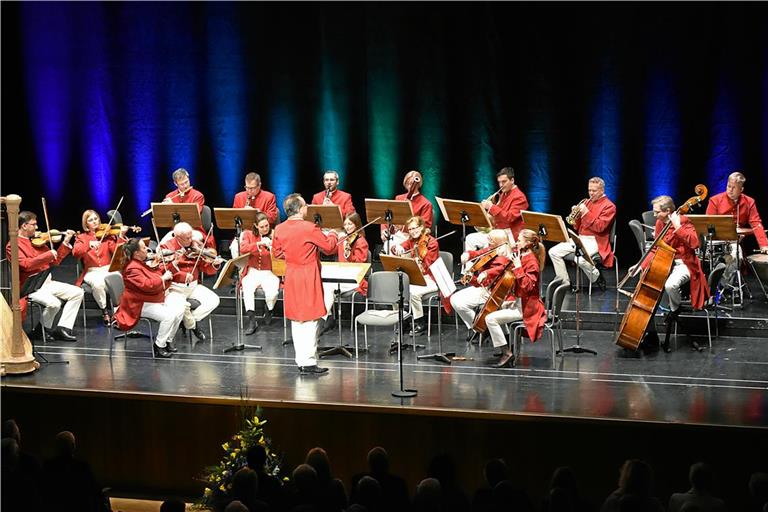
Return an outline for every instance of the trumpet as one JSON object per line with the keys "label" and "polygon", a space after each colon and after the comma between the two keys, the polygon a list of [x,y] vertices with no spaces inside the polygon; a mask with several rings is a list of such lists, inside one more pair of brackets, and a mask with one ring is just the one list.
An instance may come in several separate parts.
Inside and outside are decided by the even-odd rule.
{"label": "trumpet", "polygon": [[567,216],[566,220],[570,225],[574,226],[577,219],[580,215],[579,211],[582,204],[589,200],[589,198],[585,198],[576,205],[572,206],[570,214]]}

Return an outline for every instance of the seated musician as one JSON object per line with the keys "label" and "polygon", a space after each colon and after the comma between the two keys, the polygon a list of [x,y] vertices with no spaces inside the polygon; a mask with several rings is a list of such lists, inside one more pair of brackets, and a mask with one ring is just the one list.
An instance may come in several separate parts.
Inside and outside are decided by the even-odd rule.
{"label": "seated musician", "polygon": [[[528,209],[528,201],[526,196],[515,183],[513,167],[504,167],[495,175],[500,191],[481,202],[482,207],[486,210],[493,219],[494,228],[506,230],[509,237],[514,240],[523,226],[521,211]],[[467,235],[465,242],[465,251],[475,250],[487,247],[490,243],[488,234],[480,231]]]}
{"label": "seated musician", "polygon": [[[183,324],[184,329],[191,330],[199,340],[203,341],[208,338],[197,323],[206,318],[219,304],[220,300],[217,294],[198,282],[200,272],[210,275],[215,274],[222,261],[215,253],[215,249],[208,247],[204,247],[202,242],[193,237],[193,229],[187,222],[180,222],[175,225],[173,230],[174,236],[159,248],[177,252],[177,257],[168,268],[172,267],[173,277],[169,293],[169,301],[175,304],[185,306]],[[190,297],[200,302],[199,306],[192,311],[187,301]]]}
{"label": "seated musician", "polygon": [[426,322],[423,311],[422,298],[426,293],[436,292],[438,288],[431,273],[430,267],[439,257],[439,243],[430,233],[423,218],[419,216],[410,217],[405,225],[410,238],[401,244],[393,246],[391,250],[394,254],[401,255],[407,254],[415,259],[424,276],[426,282],[425,286],[409,284],[411,310],[413,314],[414,322],[413,331],[408,335],[421,334],[426,330]]}
{"label": "seated musician", "polygon": [[179,168],[173,172],[172,177],[177,189],[168,193],[162,202],[183,203],[194,203],[198,205],[198,211],[202,211],[206,199],[202,193],[191,186],[190,181],[189,174],[187,170],[183,168]]}
{"label": "seated musician", "polygon": [[280,285],[280,280],[272,271],[271,251],[272,233],[268,217],[264,212],[258,212],[252,230],[245,231],[241,234],[239,250],[241,254],[250,253],[247,266],[244,270],[241,278],[244,303],[248,320],[248,324],[245,331],[245,335],[252,335],[258,328],[255,309],[255,292],[259,287],[264,291],[266,310],[262,319],[266,325],[270,325],[274,308],[277,301]]}
{"label": "seated musician", "polygon": [[510,366],[514,360],[513,346],[508,346],[502,325],[517,321],[523,320],[527,335],[533,343],[541,337],[547,314],[539,293],[540,270],[543,266],[546,256],[545,249],[538,236],[534,231],[527,229],[522,229],[518,236],[517,243],[517,250],[510,256],[515,277],[515,284],[506,299],[501,308],[487,315],[486,320],[487,329],[491,336],[493,347],[499,347],[506,346],[499,363],[494,366],[500,368]]}
{"label": "seated musician", "polygon": [[[488,287],[493,285],[509,263],[510,246],[507,231],[499,229],[494,229],[489,234],[491,249],[464,252],[461,256],[462,265],[469,263],[469,272],[473,268],[472,263],[474,259],[476,278],[473,274],[468,287],[458,290],[451,295],[450,302],[453,308],[469,330],[467,341],[471,341],[479,334],[472,330],[476,314],[475,310],[486,302],[491,294]],[[489,260],[478,269],[476,264],[481,262],[480,258]]]}
{"label": "seated musician", "polygon": [[323,178],[324,190],[313,195],[311,205],[337,205],[340,207],[342,216],[345,217],[350,214],[356,212],[352,200],[351,194],[343,191],[338,188],[339,182],[339,177],[337,172],[333,170],[329,170],[324,173]]}
{"label": "seated musician", "polygon": [[[101,224],[100,215],[95,211],[90,209],[83,212],[82,223],[83,232],[76,236],[72,254],[83,262],[83,270],[75,284],[79,287],[84,281],[91,287],[93,296],[102,312],[103,323],[108,326],[111,319],[107,304],[107,293],[104,279],[108,272],[112,257],[118,244],[118,237],[111,235],[97,236],[97,230]],[[125,242],[124,234],[129,229],[126,225],[121,230],[120,243]]]}
{"label": "seated musician", "polygon": [[[574,226],[587,252],[593,257],[599,254],[605,267],[612,267],[614,263],[614,255],[610,243],[610,235],[616,214],[616,206],[605,194],[605,183],[603,179],[598,177],[592,177],[588,183],[588,197],[573,208],[572,214],[575,218]],[[558,244],[549,249],[549,255],[552,261],[556,277],[560,277],[564,284],[570,284],[570,278],[564,260],[566,256],[575,254],[576,248],[574,241],[570,240]],[[603,292],[606,288],[606,282],[598,268],[591,264],[583,258],[577,258],[578,265],[584,272],[591,283],[595,283]]]}
{"label": "seated musician", "polygon": [[[745,235],[754,234],[760,250],[763,254],[768,254],[768,239],[758,211],[754,199],[743,193],[744,185],[746,178],[741,172],[736,171],[730,174],[728,178],[726,191],[710,197],[706,211],[706,215],[732,215],[741,234]],[[731,244],[730,255],[721,283],[729,283],[740,263],[737,259],[743,257],[743,251],[737,249],[736,244]]]}
{"label": "seated musician", "polygon": [[[77,339],[71,332],[83,299],[83,291],[80,287],[54,280],[50,274],[39,289],[28,295],[29,299],[44,305],[41,323],[57,340],[73,342]],[[67,230],[57,250],[51,249],[51,245],[47,243],[38,246],[32,243],[38,227],[36,213],[21,210],[18,217],[18,227],[19,290],[21,290],[29,277],[47,270],[54,265],[59,265],[72,249],[70,241],[75,234],[73,230]],[[64,305],[58,324],[54,329],[53,323],[62,306],[62,300]],[[37,327],[29,337],[37,337],[42,329]],[[10,241],[6,246],[7,259],[11,259]]]}
{"label": "seated musician", "polygon": [[[699,237],[693,225],[687,217],[677,213],[674,202],[670,196],[662,195],[652,200],[653,212],[656,218],[655,231],[655,236],[661,232],[668,220],[672,225],[663,238],[664,242],[675,250],[674,263],[670,274],[667,278],[664,286],[668,299],[670,312],[666,320],[669,327],[680,314],[681,296],[681,287],[690,280],[691,300],[694,310],[703,308],[709,295],[707,280],[695,251],[700,245]],[[658,350],[659,342],[653,317],[649,323],[648,333],[642,344],[645,350]],[[649,255],[642,263],[642,267],[646,268],[650,263],[652,259]],[[665,351],[669,351],[668,336],[663,346]],[[630,274],[635,270],[634,266],[629,269]],[[694,348],[698,349],[698,345],[693,341]]]}
{"label": "seated musician", "polygon": [[253,208],[266,214],[269,220],[270,225],[274,226],[279,219],[279,212],[276,203],[276,199],[274,194],[261,188],[261,176],[253,171],[245,175],[245,190],[237,193],[234,198],[232,208]]}
{"label": "seated musician", "polygon": [[146,246],[141,238],[133,238],[120,247],[127,263],[123,271],[124,291],[114,319],[119,329],[126,331],[133,328],[142,316],[160,323],[153,350],[157,357],[170,358],[177,350],[172,342],[184,315],[184,306],[172,300],[170,294],[166,295],[166,289],[173,276],[170,270],[164,270],[164,266],[156,261],[151,263],[147,261],[148,252]]}
{"label": "seated musician", "polygon": [[[345,234],[340,237],[340,242],[337,246],[338,262],[367,263],[369,246],[365,236],[364,230],[360,230],[363,225],[360,215],[354,212],[345,216],[343,224]],[[334,316],[334,306],[335,294],[338,290],[342,293],[356,289],[363,295],[367,295],[368,281],[364,279],[359,286],[351,283],[323,283],[324,293],[324,302],[326,307],[327,315],[323,317],[323,324],[320,330],[320,334],[330,331],[336,327],[336,320]]]}
{"label": "seated musician", "polygon": [[[403,181],[403,185],[406,190],[403,194],[396,195],[395,200],[408,200],[412,208],[413,214],[422,218],[426,229],[431,229],[433,222],[433,209],[432,204],[420,191],[423,185],[423,178],[420,172],[412,170],[405,174]],[[391,245],[399,245],[409,239],[409,235],[404,226],[393,225],[391,234],[386,224],[381,224],[381,240],[386,243],[392,235]]]}

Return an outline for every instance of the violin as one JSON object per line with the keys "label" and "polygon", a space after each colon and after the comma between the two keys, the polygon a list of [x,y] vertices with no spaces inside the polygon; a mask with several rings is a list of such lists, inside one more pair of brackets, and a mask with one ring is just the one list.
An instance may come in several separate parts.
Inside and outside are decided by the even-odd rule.
{"label": "violin", "polygon": [[[123,228],[123,224],[118,223],[113,225],[104,223],[98,226],[95,232],[95,236],[98,238],[102,238],[106,236],[119,236],[121,233]],[[137,233],[141,231],[141,227],[137,226],[127,226],[128,231],[132,231]]]}
{"label": "violin", "polygon": [[57,243],[61,242],[66,232],[62,232],[55,229],[51,229],[46,232],[35,232],[35,236],[32,238],[30,240],[33,246],[37,248],[42,247],[51,243]]}
{"label": "violin", "polygon": [[347,261],[351,257],[352,247],[356,241],[360,237],[359,232],[354,232],[344,240],[344,257]]}
{"label": "violin", "polygon": [[173,261],[176,256],[175,252],[164,248],[161,252],[152,252],[148,254],[145,264],[150,268],[156,268],[160,265],[169,263]]}
{"label": "violin", "polygon": [[460,282],[465,285],[470,282],[473,274],[481,269],[497,255],[500,246],[496,246],[486,251],[475,258],[473,264],[462,276]]}

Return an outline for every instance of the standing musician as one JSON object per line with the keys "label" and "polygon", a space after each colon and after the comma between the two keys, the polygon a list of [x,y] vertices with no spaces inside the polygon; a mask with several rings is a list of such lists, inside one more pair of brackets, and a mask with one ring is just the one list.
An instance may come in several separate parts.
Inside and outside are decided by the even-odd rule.
{"label": "standing musician", "polygon": [[[726,191],[710,197],[706,211],[706,215],[732,215],[738,228],[745,234],[754,234],[761,252],[768,255],[768,240],[760,216],[753,198],[743,193],[744,185],[746,178],[741,172],[737,171],[730,174],[728,178]],[[737,247],[734,243],[731,247],[731,257],[722,278],[722,283],[728,283],[741,262],[737,261]],[[742,255],[743,251],[739,250],[738,255]]]}
{"label": "standing musician", "polygon": [[484,304],[490,296],[489,288],[503,272],[509,262],[510,249],[508,236],[506,231],[501,229],[492,229],[488,236],[491,244],[489,249],[465,252],[460,256],[463,265],[471,264],[470,260],[478,260],[484,256],[490,257],[486,263],[476,270],[477,276],[473,275],[467,287],[457,291],[451,295],[450,300],[451,305],[469,330],[467,341],[472,341],[478,333],[472,330],[476,314],[475,309]]}
{"label": "standing musician", "polygon": [[[396,195],[395,200],[408,200],[411,204],[414,215],[422,218],[426,228],[431,229],[433,222],[433,209],[432,204],[420,191],[423,185],[423,178],[420,172],[415,170],[410,170],[405,176],[403,180],[403,185],[406,190],[403,194]],[[403,226],[393,226],[392,239],[392,245],[399,245],[409,239],[409,235]],[[384,243],[388,240],[390,233],[388,232],[386,223],[381,225],[381,239]]]}
{"label": "standing musician", "polygon": [[286,271],[284,285],[284,300],[285,316],[291,320],[292,337],[295,351],[295,360],[300,372],[306,374],[322,374],[329,370],[317,366],[318,319],[328,313],[323,298],[323,288],[320,269],[319,250],[329,255],[336,249],[337,235],[333,230],[326,236],[315,223],[304,220],[307,212],[306,203],[301,195],[293,193],[286,197],[282,205],[289,219],[275,227],[273,242],[273,251],[276,257],[284,257],[286,264]]}
{"label": "standing musician", "polygon": [[276,199],[274,194],[261,188],[261,176],[253,171],[245,175],[245,190],[236,194],[233,201],[232,208],[253,208],[266,214],[269,220],[270,225],[274,226],[277,222],[279,217],[279,212],[276,203]]}
{"label": "standing musician", "polygon": [[[176,259],[167,266],[173,274],[173,280],[170,287],[168,302],[184,307],[183,327],[191,331],[201,341],[207,340],[206,335],[197,323],[206,318],[219,304],[220,300],[217,294],[198,282],[198,278],[201,271],[208,275],[212,275],[216,273],[222,261],[215,253],[215,249],[211,247],[204,247],[203,243],[193,237],[193,229],[187,222],[178,222],[173,229],[174,237],[160,245],[160,249],[166,249],[177,253]],[[187,301],[190,297],[200,302],[199,306],[192,311]]]}
{"label": "standing musician", "polygon": [[413,216],[406,222],[405,226],[409,234],[410,238],[401,244],[393,246],[390,251],[398,255],[413,251],[411,257],[415,259],[424,275],[426,282],[425,286],[409,284],[411,312],[413,312],[414,324],[412,331],[407,335],[415,335],[422,334],[426,329],[426,322],[423,311],[422,298],[425,294],[438,291],[438,287],[433,278],[430,267],[439,257],[439,245],[437,240],[431,236],[423,218],[419,216]]}
{"label": "standing musician", "polygon": [[[96,233],[101,225],[100,215],[95,211],[91,209],[84,211],[81,222],[84,231],[76,236],[72,254],[83,262],[83,270],[75,284],[80,287],[83,281],[91,287],[93,296],[102,312],[103,323],[108,326],[111,319],[107,304],[107,293],[104,279],[108,272],[110,264],[118,243],[118,237],[108,234],[104,235]],[[129,226],[122,226],[119,238],[121,242],[125,241],[124,235]]]}
{"label": "standing musician", "polygon": [[[359,231],[363,225],[360,215],[354,212],[345,217],[343,224],[345,235],[339,242],[337,246],[338,262],[367,263],[369,246],[365,236],[364,230]],[[358,286],[351,283],[323,283],[324,293],[324,302],[326,307],[327,315],[323,317],[323,325],[320,330],[320,334],[330,331],[336,327],[336,320],[333,315],[334,295],[338,290],[342,293],[355,289],[363,295],[367,295],[368,282],[364,278]]]}
{"label": "standing musician", "polygon": [[268,217],[264,212],[258,212],[252,230],[245,231],[241,234],[240,245],[241,254],[250,253],[247,266],[243,271],[241,279],[243,294],[243,299],[248,319],[248,324],[245,331],[245,335],[252,335],[258,328],[255,309],[255,292],[260,287],[264,292],[266,308],[263,320],[266,325],[270,325],[274,307],[277,301],[280,285],[280,279],[272,272],[271,249],[273,236]]}
{"label": "standing musician", "polygon": [[[71,332],[79,309],[83,300],[83,290],[79,287],[53,280],[50,274],[43,285],[38,290],[28,295],[29,299],[44,305],[41,322],[58,340],[73,342],[77,339]],[[63,237],[63,240],[57,251],[52,249],[49,243],[35,244],[32,240],[35,236],[38,226],[36,213],[28,211],[20,211],[18,218],[19,230],[18,234],[19,288],[20,290],[28,278],[33,275],[47,270],[53,265],[58,265],[68,255],[72,248],[70,241],[75,234],[73,230],[67,230]],[[61,301],[65,302],[61,316],[55,330],[53,323],[62,305]],[[7,259],[11,259],[10,241],[6,246]],[[40,332],[36,328],[30,336],[35,337]]]}
{"label": "standing musician", "polygon": [[351,194],[338,189],[339,180],[339,176],[337,172],[333,170],[329,170],[324,173],[323,178],[324,190],[313,195],[311,205],[337,205],[340,207],[342,216],[345,217],[351,213],[355,212]]}
{"label": "standing musician", "polygon": [[[495,228],[505,230],[513,241],[523,226],[521,211],[527,209],[529,204],[526,196],[515,183],[513,167],[504,167],[496,175],[499,191],[481,202],[481,206],[492,216]],[[488,246],[490,242],[488,235],[482,232],[476,232],[467,236],[465,242],[465,251],[480,249]]]}
{"label": "standing musician", "polygon": [[[614,263],[614,255],[610,243],[610,235],[616,214],[616,206],[605,194],[605,181],[597,176],[588,180],[588,197],[572,208],[569,223],[574,216],[573,224],[585,248],[591,257],[599,254],[605,267],[611,268]],[[564,284],[570,284],[570,279],[563,257],[574,254],[576,249],[574,241],[570,240],[558,244],[549,249],[549,255],[552,261],[556,276],[561,278]],[[603,292],[606,288],[606,282],[599,269],[582,258],[578,258],[577,264],[585,273],[591,283],[595,283]]]}
{"label": "standing musician", "polygon": [[202,211],[206,199],[202,193],[191,186],[190,181],[189,174],[187,170],[183,168],[179,168],[172,173],[172,178],[177,188],[177,190],[168,193],[162,202],[183,203],[194,203],[198,205],[198,211]]}
{"label": "standing musician", "polygon": [[[673,199],[669,196],[661,195],[652,200],[653,213],[656,218],[655,229],[655,234],[660,233],[667,221],[671,222],[673,229],[669,229],[662,240],[676,251],[674,262],[670,275],[666,279],[664,286],[668,297],[670,312],[666,320],[669,326],[679,315],[681,302],[681,287],[690,280],[691,300],[694,309],[702,309],[709,295],[707,280],[695,251],[700,245],[699,237],[694,226],[686,216],[677,214]],[[649,334],[643,342],[646,348],[658,349],[658,337],[652,317],[649,326]],[[652,258],[648,256],[642,263],[642,267],[646,268],[650,263]],[[669,351],[668,343],[664,343],[664,350]],[[635,270],[634,266],[629,269],[630,275]],[[698,347],[694,341],[694,348]]]}
{"label": "standing musician", "polygon": [[[544,247],[535,231],[524,229],[519,232],[517,243],[517,251],[513,253],[511,257],[515,278],[515,284],[500,309],[487,315],[486,320],[487,329],[491,336],[494,348],[507,345],[505,335],[501,326],[516,321],[523,320],[528,336],[533,343],[541,337],[547,314],[539,293],[540,272],[544,265],[546,255]],[[513,346],[507,346],[499,363],[494,366],[501,368],[510,366],[514,360]]]}
{"label": "standing musician", "polygon": [[142,238],[133,238],[121,247],[127,264],[123,270],[124,291],[114,319],[120,329],[126,331],[132,329],[139,321],[140,317],[147,317],[160,323],[153,349],[156,357],[169,358],[177,351],[172,342],[184,315],[185,306],[173,301],[171,294],[166,294],[167,283],[171,281],[173,276],[170,270],[164,270],[162,263],[151,267],[147,260],[148,251]]}

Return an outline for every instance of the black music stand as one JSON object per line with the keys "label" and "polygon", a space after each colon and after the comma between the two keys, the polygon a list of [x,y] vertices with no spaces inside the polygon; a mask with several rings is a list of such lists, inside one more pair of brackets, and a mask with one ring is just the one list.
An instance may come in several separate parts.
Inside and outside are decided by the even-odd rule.
{"label": "black music stand", "polygon": [[384,250],[388,255],[390,248],[390,244],[393,237],[392,229],[394,225],[403,225],[414,215],[410,201],[402,200],[387,200],[373,199],[365,198],[366,219],[376,219],[378,216],[382,221],[378,223],[387,225],[388,238]]}
{"label": "black music stand", "polygon": [[[426,282],[420,268],[414,259],[412,258],[382,254],[380,256],[383,270],[390,271],[402,272],[408,275],[410,284],[425,286]],[[393,344],[390,350],[391,354],[394,349],[399,347],[402,360],[402,352],[410,348],[416,349],[425,347],[414,342],[413,346],[407,343],[402,343],[402,336],[399,336],[398,344]],[[402,329],[402,321],[400,327]]]}
{"label": "black music stand", "polygon": [[324,229],[342,229],[343,223],[343,219],[340,206],[333,204],[335,205],[307,205],[307,214],[304,219],[312,222]]}
{"label": "black music stand", "polygon": [[173,226],[179,222],[187,222],[194,228],[202,228],[202,221],[197,203],[179,203],[163,202],[161,203],[151,203],[152,215],[157,227],[173,228]]}
{"label": "black music stand", "polygon": [[[39,290],[45,283],[52,270],[48,269],[32,275],[27,278],[20,290],[20,298],[28,297],[31,294]],[[38,357],[43,363],[50,364],[69,364],[69,360],[51,361],[37,351],[34,340],[30,336],[30,341],[32,348],[32,352],[33,358]],[[40,323],[44,341],[46,337],[44,322],[41,314]],[[34,330],[34,325],[32,327]]]}
{"label": "black music stand", "polygon": [[435,197],[439,207],[444,217],[449,223],[462,226],[462,251],[465,247],[466,233],[466,226],[489,228],[493,228],[493,221],[488,213],[479,202],[475,202],[447,199],[439,197]]}
{"label": "black music stand", "polygon": [[[574,256],[576,264],[576,284],[577,290],[580,290],[580,284],[582,271],[578,264],[578,258],[581,257],[594,266],[594,263],[578,235],[573,231],[568,228],[568,233],[575,246],[575,252]],[[580,312],[580,291],[576,293],[576,345],[563,349],[563,352],[586,353],[597,355],[596,351],[591,349],[585,348],[580,345]]]}
{"label": "black music stand", "polygon": [[[342,283],[355,284],[359,285],[362,280],[370,268],[370,263],[340,262],[321,262],[321,273],[322,281],[326,283],[335,283],[337,286],[335,303],[337,310],[337,317],[341,319],[341,292],[340,288]],[[330,347],[322,347],[318,348],[319,357],[338,355],[343,355],[351,360],[352,356],[352,346],[343,345],[341,320],[338,321],[338,338],[339,342],[338,346]],[[355,272],[354,276],[348,275]]]}
{"label": "black music stand", "polygon": [[408,346],[403,341],[403,327],[404,293],[403,274],[408,275],[409,279],[413,276],[417,281],[415,284],[425,285],[426,283],[416,261],[412,259],[392,256],[382,255],[381,260],[385,270],[396,271],[398,275],[399,283],[398,312],[398,346],[400,351],[399,364],[399,374],[400,386],[399,390],[392,392],[392,396],[400,398],[411,398],[417,396],[418,392],[416,389],[404,389],[403,366],[403,350]]}
{"label": "black music stand", "polygon": [[[712,255],[712,246],[713,242],[718,241],[731,242],[736,243],[736,261],[733,263],[736,265],[737,283],[736,287],[729,284],[727,286],[733,288],[737,288],[739,295],[739,307],[743,307],[743,288],[744,284],[742,280],[740,265],[741,257],[741,248],[739,242],[739,236],[734,218],[730,215],[693,215],[686,215],[695,228],[698,234],[703,237],[709,249],[709,261],[710,269],[714,269]],[[734,307],[735,305],[735,300],[731,302]]]}

